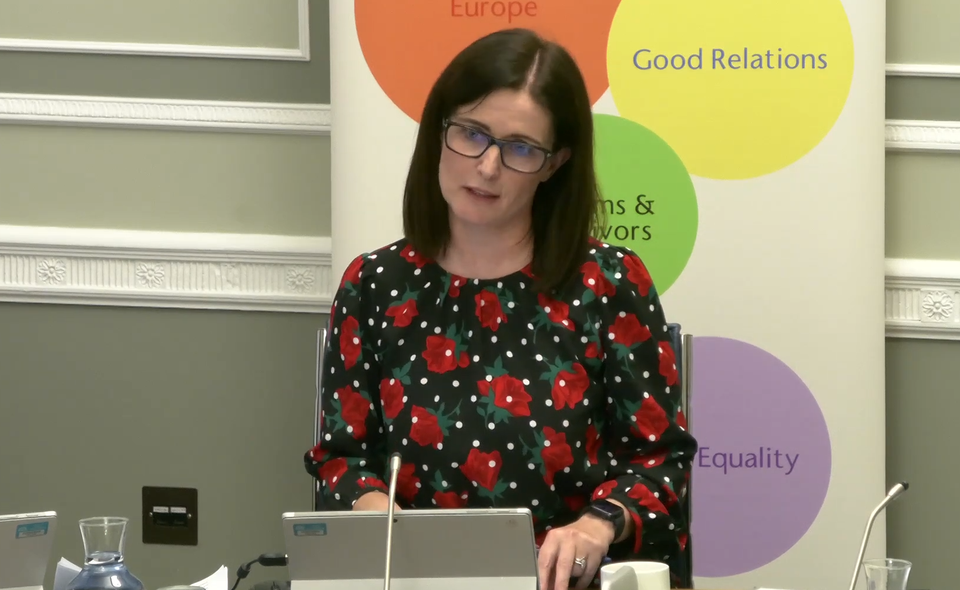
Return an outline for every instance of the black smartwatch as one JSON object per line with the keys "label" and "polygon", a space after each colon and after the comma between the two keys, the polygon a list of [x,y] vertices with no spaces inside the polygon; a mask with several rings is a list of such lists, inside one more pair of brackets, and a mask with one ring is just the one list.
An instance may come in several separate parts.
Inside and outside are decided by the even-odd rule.
{"label": "black smartwatch", "polygon": [[622,536],[625,528],[625,520],[623,508],[605,499],[600,499],[587,506],[582,514],[589,514],[609,522],[613,524],[615,531],[614,539],[617,540]]}

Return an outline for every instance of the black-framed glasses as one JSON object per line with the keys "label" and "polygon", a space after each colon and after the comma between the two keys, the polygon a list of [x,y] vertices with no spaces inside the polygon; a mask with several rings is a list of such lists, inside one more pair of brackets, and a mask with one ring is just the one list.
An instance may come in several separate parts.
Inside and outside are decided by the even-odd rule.
{"label": "black-framed glasses", "polygon": [[496,145],[499,149],[501,163],[506,167],[518,172],[530,174],[540,172],[553,153],[525,142],[513,140],[501,140],[473,127],[448,120],[444,120],[444,141],[447,147],[459,155],[472,158],[480,158],[492,145]]}

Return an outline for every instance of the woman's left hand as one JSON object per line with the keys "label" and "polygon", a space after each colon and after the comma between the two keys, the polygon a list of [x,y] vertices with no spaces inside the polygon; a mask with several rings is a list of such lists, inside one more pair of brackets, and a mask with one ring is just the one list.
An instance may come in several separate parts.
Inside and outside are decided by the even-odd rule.
{"label": "woman's left hand", "polygon": [[[579,578],[576,588],[583,589],[589,586],[614,540],[615,532],[611,523],[590,515],[585,515],[576,521],[566,526],[549,530],[539,551],[538,564],[541,590],[569,590],[571,578]],[[583,568],[575,561],[579,559],[585,562]]]}

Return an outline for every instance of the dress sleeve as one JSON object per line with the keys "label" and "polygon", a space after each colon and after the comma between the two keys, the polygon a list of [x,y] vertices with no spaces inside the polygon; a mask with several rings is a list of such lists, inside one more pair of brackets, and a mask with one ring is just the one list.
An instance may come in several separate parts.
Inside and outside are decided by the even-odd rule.
{"label": "dress sleeve", "polygon": [[385,471],[385,438],[379,400],[379,364],[375,349],[377,324],[374,320],[375,305],[371,302],[372,292],[364,287],[371,283],[367,274],[373,274],[365,256],[359,256],[345,271],[332,308],[321,379],[321,419],[320,442],[304,454],[305,469],[320,481],[324,510],[349,510],[362,495],[373,490],[388,491],[382,478]]}
{"label": "dress sleeve", "polygon": [[625,248],[617,248],[612,261],[598,273],[597,280],[605,283],[599,331],[604,343],[603,377],[607,400],[605,423],[597,428],[609,457],[608,480],[594,491],[592,499],[609,498],[626,506],[634,523],[634,538],[621,543],[618,550],[647,558],[674,563],[680,560],[687,540],[687,525],[681,502],[697,447],[696,441],[686,430],[681,408],[681,397],[675,353],[669,341],[666,320],[650,276],[640,258]]}

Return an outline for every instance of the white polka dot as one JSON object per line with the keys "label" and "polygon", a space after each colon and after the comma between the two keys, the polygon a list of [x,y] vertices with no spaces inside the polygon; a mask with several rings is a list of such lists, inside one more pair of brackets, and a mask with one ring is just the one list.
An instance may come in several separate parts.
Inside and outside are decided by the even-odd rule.
{"label": "white polka dot", "polygon": [[545,401],[545,405],[548,407],[552,407],[553,403],[552,399],[546,399]]}
{"label": "white polka dot", "polygon": [[494,460],[490,460],[488,464],[490,468],[495,468],[497,465],[495,461]]}
{"label": "white polka dot", "polygon": [[403,445],[407,445],[408,442],[406,438],[403,438],[405,439],[401,439],[403,440],[401,441]]}
{"label": "white polka dot", "polygon": [[324,440],[330,441],[332,437],[331,436],[329,433],[327,433],[324,438],[326,439]]}
{"label": "white polka dot", "polygon": [[382,273],[383,269],[383,267],[378,267],[376,272],[378,273]]}
{"label": "white polka dot", "polygon": [[491,422],[492,423],[488,423],[488,429],[490,430],[494,430],[495,428],[495,424]]}
{"label": "white polka dot", "polygon": [[426,377],[423,377],[421,380],[421,384],[427,384],[428,380]]}
{"label": "white polka dot", "polygon": [[616,466],[617,465],[617,461],[615,459],[611,459],[610,461],[610,465],[612,466]]}
{"label": "white polka dot", "polygon": [[477,440],[473,441],[473,447],[478,447],[480,446],[480,442]]}
{"label": "white polka dot", "polygon": [[537,506],[539,505],[539,501],[537,499],[533,499],[531,502],[532,507],[533,506]]}
{"label": "white polka dot", "polygon": [[530,424],[530,427],[535,428],[537,425],[536,421],[532,420],[531,420],[529,424]]}
{"label": "white polka dot", "polygon": [[543,359],[542,355],[538,354],[535,357],[536,360],[538,361],[542,361]]}
{"label": "white polka dot", "polygon": [[490,341],[494,343],[498,342],[497,341],[497,337],[494,335],[493,337],[492,335]]}
{"label": "white polka dot", "polygon": [[398,295],[398,291],[395,289],[391,291],[391,296],[395,296],[394,297]]}
{"label": "white polka dot", "polygon": [[656,514],[651,512],[651,513],[648,514],[648,518],[653,519],[657,518],[656,517]]}
{"label": "white polka dot", "polygon": [[414,424],[418,422],[418,417],[415,416],[411,418],[411,424],[412,422]]}
{"label": "white polka dot", "polygon": [[457,387],[459,386],[459,382],[456,380],[455,379],[452,383],[453,387]]}
{"label": "white polka dot", "polygon": [[443,444],[441,443],[437,443],[437,448],[438,450],[442,450],[443,446]]}
{"label": "white polka dot", "polygon": [[441,329],[440,327],[435,327],[434,331],[436,335],[437,334],[440,334],[442,330]]}
{"label": "white polka dot", "polygon": [[458,468],[458,463],[456,462],[454,462],[451,464],[452,468]]}
{"label": "white polka dot", "polygon": [[458,306],[456,305],[453,306],[453,311],[456,312],[458,311]]}
{"label": "white polka dot", "polygon": [[493,376],[488,374],[485,379],[486,379],[487,382],[492,382]]}
{"label": "white polka dot", "polygon": [[546,439],[543,443],[544,448],[545,447],[547,447],[551,446],[551,441],[547,440]]}
{"label": "white polka dot", "polygon": [[564,420],[562,423],[565,428],[569,427],[569,422],[568,420]]}
{"label": "white polka dot", "polygon": [[523,379],[522,383],[523,382],[525,386],[529,386],[530,385],[530,381],[527,379]]}
{"label": "white polka dot", "polygon": [[648,437],[650,441],[656,441],[656,436],[652,434]]}
{"label": "white polka dot", "polygon": [[675,525],[672,523],[671,522],[668,526],[669,531],[670,530],[674,530],[675,529]]}
{"label": "white polka dot", "polygon": [[588,285],[592,286],[596,284],[596,283],[595,279],[591,278],[589,278],[587,282],[588,284]]}
{"label": "white polka dot", "polygon": [[530,470],[534,470],[535,469],[535,465],[533,463],[529,463],[528,466],[528,467]]}
{"label": "white polka dot", "polygon": [[588,398],[584,398],[583,403],[584,406],[588,406],[589,404],[589,400]]}
{"label": "white polka dot", "polygon": [[477,401],[477,397],[478,396],[474,395],[470,398],[472,402],[476,402]]}
{"label": "white polka dot", "polygon": [[511,443],[508,443],[507,446],[508,450],[512,450],[514,449],[514,445],[511,441]]}
{"label": "white polka dot", "polygon": [[438,395],[436,396],[435,396],[434,400],[435,402],[439,402],[440,400],[440,396]]}
{"label": "white polka dot", "polygon": [[473,360],[474,362],[478,362],[480,361],[480,357],[478,355],[474,355]]}
{"label": "white polka dot", "polygon": [[455,425],[457,427],[455,428],[461,429],[463,425],[461,421],[457,421]]}
{"label": "white polka dot", "polygon": [[508,358],[512,358],[513,357],[513,353],[510,351],[506,351],[506,355]]}

